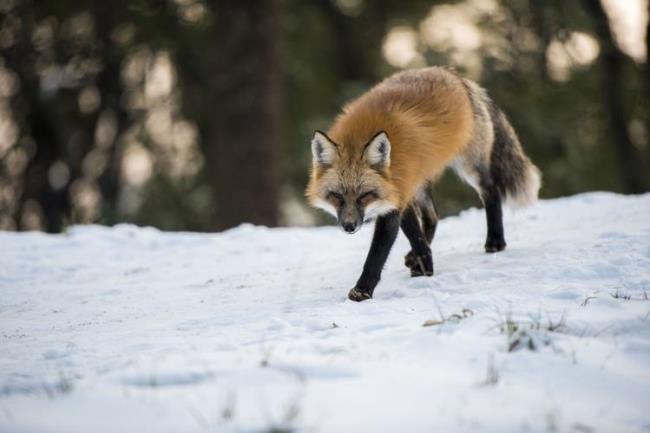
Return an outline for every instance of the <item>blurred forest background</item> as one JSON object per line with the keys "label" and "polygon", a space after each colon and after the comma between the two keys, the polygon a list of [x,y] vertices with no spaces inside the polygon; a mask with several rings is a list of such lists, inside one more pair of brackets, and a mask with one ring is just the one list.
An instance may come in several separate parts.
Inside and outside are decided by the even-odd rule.
{"label": "blurred forest background", "polygon": [[[310,162],[309,143],[314,128],[326,128],[342,104],[395,70],[428,65],[450,65],[486,87],[512,120],[527,151],[544,173],[543,197],[554,197],[595,189],[637,194],[650,188],[650,68],[646,51],[650,41],[647,0],[465,0],[461,1],[377,0],[0,0],[0,229],[61,231],[71,224],[130,222],[173,230],[219,230],[245,222],[269,225],[308,225],[328,220],[306,208],[302,196]],[[473,192],[449,174],[435,190],[443,215],[480,203]]]}

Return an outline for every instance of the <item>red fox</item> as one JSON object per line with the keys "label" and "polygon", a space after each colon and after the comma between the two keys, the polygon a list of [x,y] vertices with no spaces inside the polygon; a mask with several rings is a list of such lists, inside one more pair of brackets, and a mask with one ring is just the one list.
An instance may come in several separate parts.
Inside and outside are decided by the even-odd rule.
{"label": "red fox", "polygon": [[374,237],[360,277],[348,294],[349,300],[360,301],[371,298],[400,227],[408,239],[412,250],[404,258],[412,276],[433,276],[433,263],[430,245],[434,236],[438,218],[429,188],[441,175],[446,167],[452,167],[461,178],[477,191],[485,207],[487,222],[486,253],[501,251],[506,247],[502,221],[502,200],[523,206],[536,200],[541,182],[540,172],[523,152],[518,137],[504,114],[499,110],[480,86],[444,67],[430,67],[397,73],[389,77],[344,107],[327,133],[315,131],[311,144],[312,168],[306,195],[311,205],[321,208],[337,217],[340,226],[346,233],[355,233],[365,221],[376,218]]}

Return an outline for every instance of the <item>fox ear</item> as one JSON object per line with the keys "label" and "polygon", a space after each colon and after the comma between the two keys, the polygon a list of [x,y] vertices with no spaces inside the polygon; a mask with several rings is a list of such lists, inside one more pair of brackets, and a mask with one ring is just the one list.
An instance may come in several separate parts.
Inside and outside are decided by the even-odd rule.
{"label": "fox ear", "polygon": [[325,133],[318,131],[315,131],[311,142],[312,156],[313,163],[319,165],[331,165],[335,158],[337,157],[338,153],[336,145]]}
{"label": "fox ear", "polygon": [[384,131],[381,131],[372,138],[366,146],[364,152],[364,157],[368,164],[374,167],[385,168],[390,165],[390,161],[391,145],[387,135]]}

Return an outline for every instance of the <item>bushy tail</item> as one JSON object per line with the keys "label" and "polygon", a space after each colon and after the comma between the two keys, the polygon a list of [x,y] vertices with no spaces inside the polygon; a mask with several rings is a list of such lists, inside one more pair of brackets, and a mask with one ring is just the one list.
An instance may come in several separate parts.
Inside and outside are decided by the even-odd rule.
{"label": "bushy tail", "polygon": [[489,108],[494,128],[494,142],[491,156],[490,169],[493,180],[507,205],[517,207],[529,205],[536,201],[541,184],[541,175],[539,170],[524,153],[522,147],[516,134],[505,115],[492,103]]}

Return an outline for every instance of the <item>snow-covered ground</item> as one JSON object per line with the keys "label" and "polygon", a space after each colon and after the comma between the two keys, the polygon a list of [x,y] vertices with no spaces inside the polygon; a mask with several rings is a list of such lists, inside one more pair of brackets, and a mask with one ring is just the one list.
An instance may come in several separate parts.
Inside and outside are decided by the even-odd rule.
{"label": "snow-covered ground", "polygon": [[541,202],[526,210],[505,214],[507,251],[492,255],[483,254],[484,213],[476,208],[440,222],[434,246],[435,277],[411,278],[402,261],[408,244],[401,234],[372,300],[357,304],[345,297],[359,274],[370,240],[371,226],[351,237],[332,227],[272,229],[244,226],[219,234],[164,233],[150,228],[79,226],[62,235],[0,233],[0,432],[27,432],[301,432],[650,432],[650,241],[650,194],[637,196],[597,193]]}

